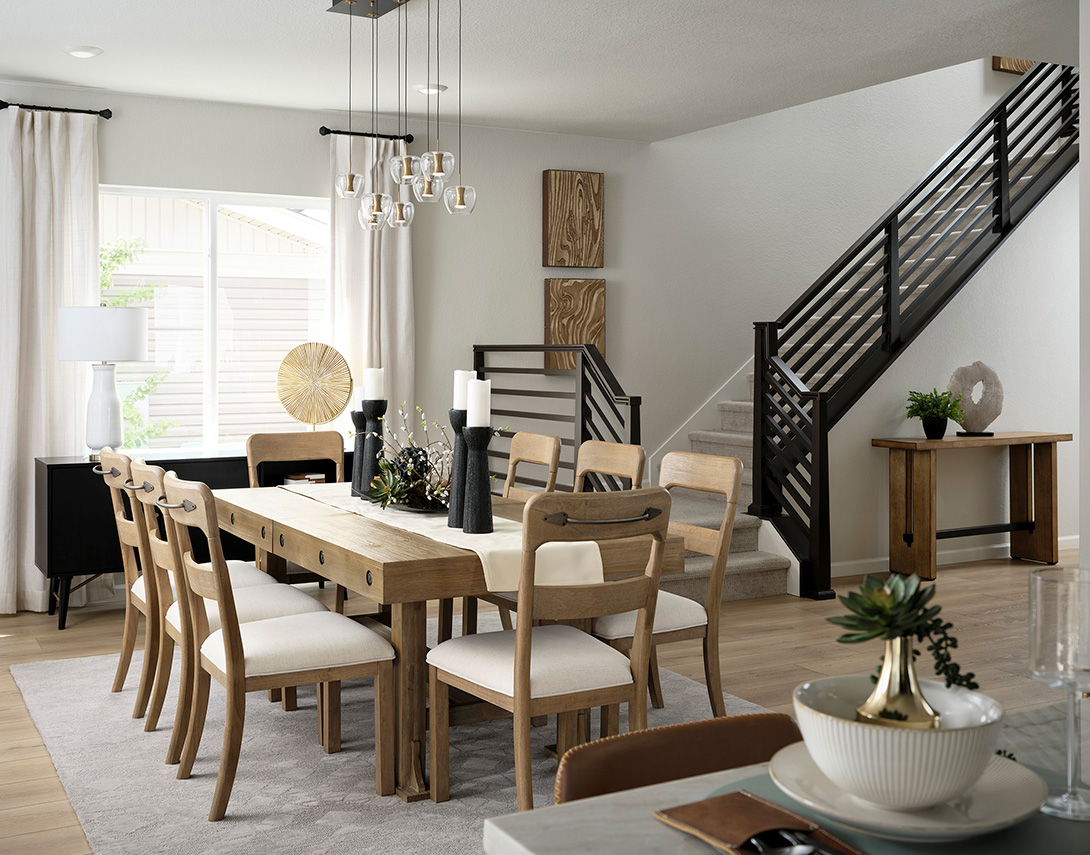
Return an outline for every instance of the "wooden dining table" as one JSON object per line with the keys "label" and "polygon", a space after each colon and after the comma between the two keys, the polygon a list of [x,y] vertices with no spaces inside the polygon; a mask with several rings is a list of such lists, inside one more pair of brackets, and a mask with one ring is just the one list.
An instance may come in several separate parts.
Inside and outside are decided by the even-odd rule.
{"label": "wooden dining table", "polygon": [[[449,545],[322,502],[350,496],[349,483],[315,485],[304,494],[279,487],[214,490],[220,528],[250,543],[268,555],[266,569],[275,576],[289,560],[389,609],[391,642],[396,651],[397,713],[397,793],[404,801],[415,801],[429,797],[425,774],[427,674],[426,657],[427,601],[486,594],[487,589],[480,559],[475,552]],[[604,570],[609,575],[644,569],[650,552],[650,538],[633,538],[600,543]],[[684,571],[684,546],[681,537],[669,537],[662,570],[664,574]],[[523,502],[493,496],[494,515],[521,522]]]}

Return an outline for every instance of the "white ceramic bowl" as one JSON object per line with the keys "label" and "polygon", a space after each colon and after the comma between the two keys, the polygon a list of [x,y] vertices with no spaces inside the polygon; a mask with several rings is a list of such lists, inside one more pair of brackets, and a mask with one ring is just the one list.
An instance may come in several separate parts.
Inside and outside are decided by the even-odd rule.
{"label": "white ceramic bowl", "polygon": [[867,675],[825,677],[799,685],[794,692],[794,708],[807,749],[817,766],[830,780],[856,797],[887,808],[910,810],[932,806],[962,795],[980,778],[993,753],[1005,711],[997,701],[980,693],[931,681],[919,681],[925,698],[941,716],[941,728],[936,730],[916,730],[856,722],[854,709],[869,696],[874,687]]}

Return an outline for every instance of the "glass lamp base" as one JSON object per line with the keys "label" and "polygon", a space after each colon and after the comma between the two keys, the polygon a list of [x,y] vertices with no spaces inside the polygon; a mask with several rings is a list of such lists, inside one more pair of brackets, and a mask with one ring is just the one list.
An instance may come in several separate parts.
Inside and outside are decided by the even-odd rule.
{"label": "glass lamp base", "polygon": [[1059,818],[1082,821],[1090,821],[1090,790],[1081,787],[1072,792],[1055,789],[1046,800],[1040,809],[1041,813]]}

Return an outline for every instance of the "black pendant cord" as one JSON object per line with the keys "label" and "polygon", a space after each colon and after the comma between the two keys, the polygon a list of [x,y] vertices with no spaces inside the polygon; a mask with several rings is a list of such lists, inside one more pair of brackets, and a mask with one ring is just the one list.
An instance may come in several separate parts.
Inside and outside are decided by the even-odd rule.
{"label": "black pendant cord", "polygon": [[17,103],[0,100],[0,111],[9,107],[17,107],[28,110],[66,113],[95,115],[107,120],[112,117],[112,110],[108,109],[98,110],[46,106]]}
{"label": "black pendant cord", "polygon": [[463,163],[462,146],[462,33],[462,0],[458,0],[458,162],[459,168],[458,181],[458,185],[463,187],[462,176],[462,167]]}
{"label": "black pendant cord", "polygon": [[440,81],[441,75],[440,45],[441,43],[441,2],[437,0],[436,5],[436,73],[435,77],[436,101],[436,151],[440,151],[440,140],[441,130],[440,125],[441,117],[441,85]]}
{"label": "black pendant cord", "polygon": [[431,45],[430,41],[431,23],[431,0],[428,0],[427,11],[426,56],[427,74],[427,89],[426,102],[427,106],[426,123],[426,138],[427,150],[431,151],[430,134],[430,104],[432,96],[430,91],[433,87],[430,58],[431,58]]}
{"label": "black pendant cord", "polygon": [[[352,137],[352,108],[353,104],[352,99],[353,73],[353,21],[354,17],[350,9],[349,20],[350,24],[349,31],[349,78],[348,93],[349,97],[348,102],[348,136]],[[352,151],[353,147],[350,139],[348,147],[348,173],[352,175]]]}

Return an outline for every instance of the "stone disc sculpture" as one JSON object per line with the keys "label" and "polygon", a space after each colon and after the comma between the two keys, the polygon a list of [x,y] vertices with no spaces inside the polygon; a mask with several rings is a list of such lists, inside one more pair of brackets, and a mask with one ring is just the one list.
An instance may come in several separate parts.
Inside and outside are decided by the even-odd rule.
{"label": "stone disc sculpture", "polygon": [[[1001,413],[1004,398],[1002,385],[996,372],[990,367],[977,360],[971,365],[958,368],[950,378],[948,389],[956,396],[961,395],[961,407],[965,416],[960,423],[967,434],[983,434]],[[974,402],[972,395],[974,388],[979,383],[983,384],[983,390],[978,400]]]}

